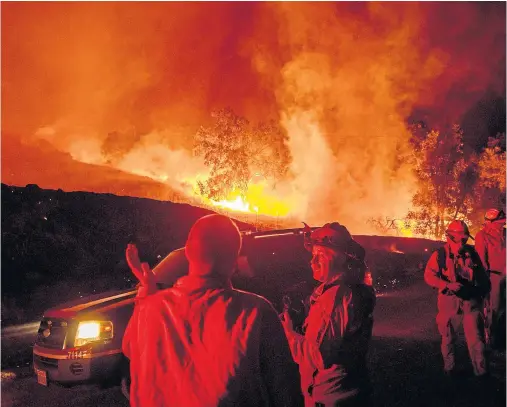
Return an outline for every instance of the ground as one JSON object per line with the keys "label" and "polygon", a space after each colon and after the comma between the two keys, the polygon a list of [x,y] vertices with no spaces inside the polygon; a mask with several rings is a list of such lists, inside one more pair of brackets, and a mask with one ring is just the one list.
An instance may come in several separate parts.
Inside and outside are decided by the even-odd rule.
{"label": "ground", "polygon": [[[421,280],[401,291],[390,293],[378,298],[375,314],[374,334],[369,355],[370,368],[375,394],[375,407],[430,407],[488,407],[505,406],[505,354],[493,357],[493,375],[488,381],[478,381],[473,377],[468,356],[461,336],[458,348],[458,365],[461,374],[458,378],[451,380],[442,376],[438,333],[435,326],[436,304],[436,292],[425,285]],[[83,385],[68,389],[53,385],[47,388],[37,385],[34,377],[21,375],[14,380],[4,373],[2,377],[2,407],[67,407],[70,403],[73,407],[128,406],[118,387],[104,389],[91,385]],[[10,335],[2,333],[2,347],[4,351],[9,347],[5,342],[14,341],[19,345],[22,341],[20,336],[13,335],[12,330]]]}

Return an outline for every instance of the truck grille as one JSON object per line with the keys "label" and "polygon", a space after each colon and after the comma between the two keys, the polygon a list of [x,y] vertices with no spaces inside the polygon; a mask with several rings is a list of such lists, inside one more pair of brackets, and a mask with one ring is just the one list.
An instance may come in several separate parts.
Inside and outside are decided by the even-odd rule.
{"label": "truck grille", "polygon": [[72,374],[77,375],[77,376],[82,374],[84,370],[84,368],[82,364],[77,362],[75,363],[74,363],[69,366],[69,370],[70,370]]}
{"label": "truck grille", "polygon": [[46,348],[59,349],[63,349],[64,347],[66,337],[68,328],[68,324],[65,320],[50,318],[44,318],[41,322],[38,332],[36,342],[38,345]]}
{"label": "truck grille", "polygon": [[58,360],[56,359],[45,357],[38,355],[34,355],[35,359],[40,363],[44,365],[54,367],[58,367]]}

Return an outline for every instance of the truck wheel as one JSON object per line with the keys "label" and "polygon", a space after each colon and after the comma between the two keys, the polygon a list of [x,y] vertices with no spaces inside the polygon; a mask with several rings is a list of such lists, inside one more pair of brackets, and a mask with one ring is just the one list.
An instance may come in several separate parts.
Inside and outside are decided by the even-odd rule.
{"label": "truck wheel", "polygon": [[99,388],[102,389],[108,389],[119,385],[120,383],[120,378],[118,375],[114,375],[114,376],[108,378],[99,383]]}

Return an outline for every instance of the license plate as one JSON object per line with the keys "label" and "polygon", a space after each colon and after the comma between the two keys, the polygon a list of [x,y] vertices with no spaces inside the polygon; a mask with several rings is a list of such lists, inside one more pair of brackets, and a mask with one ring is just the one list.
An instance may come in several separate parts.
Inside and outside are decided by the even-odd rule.
{"label": "license plate", "polygon": [[38,384],[40,384],[44,386],[48,386],[47,373],[46,371],[35,368],[35,372],[37,376],[37,380]]}

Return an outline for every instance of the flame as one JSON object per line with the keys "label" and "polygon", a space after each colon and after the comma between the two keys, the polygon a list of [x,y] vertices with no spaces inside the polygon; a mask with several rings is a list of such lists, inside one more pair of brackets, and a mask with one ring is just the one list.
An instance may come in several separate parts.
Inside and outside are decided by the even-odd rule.
{"label": "flame", "polygon": [[211,200],[211,202],[213,205],[232,210],[232,211],[247,212],[251,212],[250,205],[249,203],[245,201],[242,197],[238,196],[235,200],[231,201],[225,200],[218,201],[218,202]]}
{"label": "flame", "polygon": [[229,194],[228,198],[220,201],[209,200],[197,193],[194,187],[194,196],[205,204],[207,204],[236,212],[240,212],[260,215],[264,215],[269,217],[286,218],[294,214],[291,209],[290,200],[279,195],[271,194],[267,191],[267,184],[263,182],[261,183],[253,184],[249,186],[245,197],[233,193]]}
{"label": "flame", "polygon": [[414,237],[415,235],[414,230],[416,226],[415,222],[411,221],[408,223],[404,221],[397,221],[396,224],[399,235],[403,237]]}
{"label": "flame", "polygon": [[[148,197],[161,184],[186,202],[239,213],[302,220],[315,224],[336,220],[346,224],[352,233],[375,233],[366,220],[379,215],[402,219],[410,209],[413,194],[419,186],[412,175],[410,136],[405,120],[423,109],[431,117],[461,117],[484,89],[504,89],[505,43],[505,4],[457,4],[321,3],[190,3],[184,10],[175,3],[143,4],[139,1],[114,4],[103,2],[56,4],[12,2],[2,6],[2,22],[6,30],[2,51],[2,131],[46,141],[58,152],[68,153],[78,162],[110,167],[158,181],[143,189],[126,185],[126,194]],[[196,180],[206,180],[211,170],[191,152],[192,138],[198,126],[206,124],[211,108],[228,106],[253,123],[272,118],[286,129],[291,158],[290,175],[274,187],[267,182],[252,183],[242,196],[232,190],[223,201],[214,202],[198,193]],[[18,184],[32,183],[34,176],[18,164],[32,165],[26,152],[13,147],[2,149],[2,158],[9,157],[12,168],[1,173],[3,183],[16,175]],[[40,186],[70,188],[68,178],[94,192],[103,186],[88,183],[89,173],[72,171],[83,166],[75,164],[56,176],[48,172]],[[49,154],[37,154],[38,168],[61,167]],[[407,237],[416,235],[415,225],[401,225],[396,232]]]}
{"label": "flame", "polygon": [[389,251],[393,253],[405,254],[404,253],[404,252],[399,250],[396,248],[396,244],[394,243],[389,246]]}

